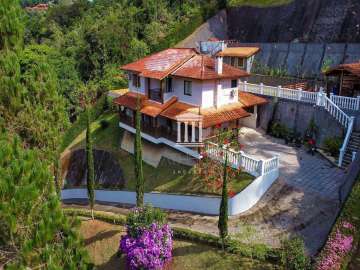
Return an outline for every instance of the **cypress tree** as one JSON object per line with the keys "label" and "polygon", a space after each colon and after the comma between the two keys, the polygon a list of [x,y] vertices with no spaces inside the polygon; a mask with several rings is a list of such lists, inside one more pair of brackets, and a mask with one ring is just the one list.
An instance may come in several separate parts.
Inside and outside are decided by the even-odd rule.
{"label": "cypress tree", "polygon": [[91,210],[92,219],[94,219],[93,211],[95,199],[94,188],[95,182],[94,177],[95,179],[94,166],[93,149],[92,142],[90,124],[90,115],[88,107],[86,110],[87,118],[86,140],[86,154],[87,176],[87,185],[88,197]]}
{"label": "cypress tree", "polygon": [[137,207],[142,207],[144,203],[144,178],[143,173],[142,154],[141,133],[141,120],[140,105],[140,101],[138,98],[137,102],[137,106],[135,118],[136,132],[134,144],[134,158],[135,166],[136,188],[136,203]]}
{"label": "cypress tree", "polygon": [[228,200],[227,179],[227,171],[228,157],[226,153],[225,155],[225,161],[223,167],[223,180],[222,197],[220,207],[219,219],[218,224],[219,234],[222,241],[222,246],[224,250],[224,244],[226,236],[227,238],[228,232]]}

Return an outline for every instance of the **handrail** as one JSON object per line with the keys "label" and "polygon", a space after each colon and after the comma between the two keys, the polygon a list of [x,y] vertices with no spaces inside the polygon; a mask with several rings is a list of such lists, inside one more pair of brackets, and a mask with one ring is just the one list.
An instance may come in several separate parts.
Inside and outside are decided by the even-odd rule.
{"label": "handrail", "polygon": [[338,164],[339,167],[341,167],[343,162],[343,160],[348,144],[350,140],[353,128],[354,120],[354,116],[350,117],[349,123],[346,135],[344,140],[343,143],[342,147],[340,149]]}
{"label": "handrail", "polygon": [[335,95],[331,93],[330,95],[330,99],[338,106],[341,108],[351,110],[360,110],[360,96],[356,97],[348,97]]}

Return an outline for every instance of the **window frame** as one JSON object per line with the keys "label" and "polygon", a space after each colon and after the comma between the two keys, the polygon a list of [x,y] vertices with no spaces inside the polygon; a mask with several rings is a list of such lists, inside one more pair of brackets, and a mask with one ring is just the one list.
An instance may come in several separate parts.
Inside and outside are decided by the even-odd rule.
{"label": "window frame", "polygon": [[166,93],[170,93],[173,92],[173,79],[172,77],[168,77],[166,78],[165,91]]}
{"label": "window frame", "polygon": [[[237,57],[237,67],[242,68],[246,67],[245,66],[245,63],[246,59],[242,57]],[[241,66],[240,64],[241,62]]]}
{"label": "window frame", "polygon": [[132,77],[132,85],[137,88],[140,88],[141,84],[140,76],[138,74],[134,74],[133,72]]}
{"label": "window frame", "polygon": [[[184,95],[188,96],[192,96],[192,81],[190,81],[184,80]],[[188,93],[187,90],[190,90]],[[188,88],[186,87],[188,84]]]}

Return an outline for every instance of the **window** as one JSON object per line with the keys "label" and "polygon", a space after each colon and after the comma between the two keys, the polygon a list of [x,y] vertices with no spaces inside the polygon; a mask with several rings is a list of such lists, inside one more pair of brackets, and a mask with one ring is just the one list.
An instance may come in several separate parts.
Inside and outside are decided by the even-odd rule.
{"label": "window", "polygon": [[230,62],[231,66],[235,66],[234,67],[236,66],[235,60],[238,58],[234,57],[231,57],[231,64]]}
{"label": "window", "polygon": [[242,68],[246,67],[245,66],[245,59],[244,58],[240,58],[240,57],[236,60],[238,60],[237,63],[237,67]]}
{"label": "window", "polygon": [[234,79],[236,80],[231,80],[231,88],[236,88],[238,85],[238,80]]}
{"label": "window", "polygon": [[167,92],[171,92],[173,91],[172,86],[172,78],[168,77],[166,80],[166,86],[165,90],[166,89],[165,91]]}
{"label": "window", "polygon": [[140,79],[140,78],[137,74],[133,74],[132,77],[132,85],[135,87],[139,88],[141,86]]}
{"label": "window", "polygon": [[192,82],[190,81],[184,81],[184,95],[188,95],[191,96],[192,94]]}

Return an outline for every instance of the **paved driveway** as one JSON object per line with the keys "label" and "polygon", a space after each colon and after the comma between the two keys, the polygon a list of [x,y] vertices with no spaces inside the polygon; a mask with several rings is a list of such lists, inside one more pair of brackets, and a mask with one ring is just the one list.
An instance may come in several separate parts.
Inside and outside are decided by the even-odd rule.
{"label": "paved driveway", "polygon": [[284,144],[282,140],[273,138],[264,134],[261,130],[257,130],[246,128],[242,128],[240,132],[240,140],[244,147],[243,151],[257,157],[266,159],[278,154],[280,158],[280,177],[285,180],[287,184],[296,187],[305,191],[316,192],[320,196],[325,198],[336,199],[338,198],[338,190],[342,182],[344,174],[344,170],[338,168],[325,159],[319,154],[312,156],[303,148],[299,149],[294,147],[290,147]]}

